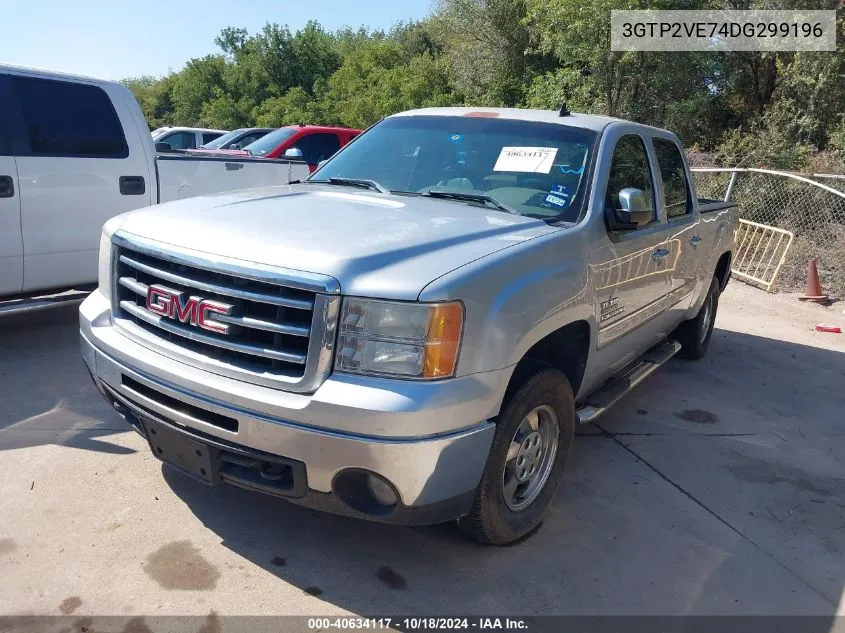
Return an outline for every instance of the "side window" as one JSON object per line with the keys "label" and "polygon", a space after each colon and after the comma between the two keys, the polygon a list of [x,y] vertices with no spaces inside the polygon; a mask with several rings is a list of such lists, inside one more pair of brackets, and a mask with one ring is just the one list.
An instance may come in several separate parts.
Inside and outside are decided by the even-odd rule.
{"label": "side window", "polygon": [[208,143],[218,138],[223,135],[220,133],[202,133],[202,144]]}
{"label": "side window", "polygon": [[160,139],[159,142],[167,143],[171,149],[192,149],[196,147],[196,138],[194,132],[175,132]]}
{"label": "side window", "polygon": [[642,138],[637,135],[625,135],[618,140],[612,157],[605,202],[606,208],[620,209],[619,192],[627,188],[635,188],[644,192],[648,208],[654,210],[654,195],[652,174],[650,169],[645,145]]}
{"label": "side window", "polygon": [[308,164],[313,165],[317,164],[321,161],[327,159],[340,149],[340,142],[337,135],[329,133],[313,133],[297,141],[294,145],[302,151],[305,159]]}
{"label": "side window", "polygon": [[42,156],[76,156],[98,158],[125,158],[128,154],[128,149],[121,125],[106,93],[98,87],[59,81],[12,76],[11,81],[21,106],[31,153]]}
{"label": "side window", "polygon": [[692,209],[691,193],[682,156],[676,144],[670,140],[655,138],[653,141],[664,189],[665,204],[668,218],[682,217],[690,213]]}

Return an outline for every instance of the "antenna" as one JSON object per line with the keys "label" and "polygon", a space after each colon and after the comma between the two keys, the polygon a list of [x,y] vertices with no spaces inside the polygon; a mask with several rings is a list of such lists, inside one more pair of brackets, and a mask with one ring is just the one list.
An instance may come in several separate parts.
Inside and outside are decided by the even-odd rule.
{"label": "antenna", "polygon": [[559,114],[560,118],[561,117],[567,116],[571,114],[569,110],[568,110],[565,102],[563,102],[560,107]]}

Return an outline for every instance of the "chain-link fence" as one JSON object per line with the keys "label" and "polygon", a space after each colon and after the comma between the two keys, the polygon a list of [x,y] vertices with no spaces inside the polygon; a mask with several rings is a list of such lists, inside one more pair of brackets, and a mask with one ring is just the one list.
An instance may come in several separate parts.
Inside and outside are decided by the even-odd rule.
{"label": "chain-link fence", "polygon": [[777,282],[779,288],[789,290],[803,290],[809,260],[816,259],[823,288],[834,295],[845,296],[845,177],[826,174],[811,177],[760,169],[734,169],[694,168],[693,172],[698,196],[723,199],[728,195],[738,206],[741,218],[754,222],[773,226],[793,232],[795,237]]}

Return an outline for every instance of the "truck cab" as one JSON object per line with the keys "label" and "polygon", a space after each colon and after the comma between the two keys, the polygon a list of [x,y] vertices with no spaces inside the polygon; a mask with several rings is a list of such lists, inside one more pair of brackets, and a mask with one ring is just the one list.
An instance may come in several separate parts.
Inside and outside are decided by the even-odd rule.
{"label": "truck cab", "polygon": [[738,216],[730,204],[698,199],[679,138],[669,131],[607,117],[552,111],[487,108],[430,108],[392,115],[370,128],[300,183],[244,194],[200,198],[122,215],[103,227],[100,286],[80,307],[82,355],[101,394],[147,440],[154,455],[205,484],[232,483],[317,509],[393,524],[428,524],[455,519],[471,538],[494,545],[515,542],[540,524],[564,478],[576,426],[593,420],[675,355],[696,360],[707,353],[722,289],[728,281]]}

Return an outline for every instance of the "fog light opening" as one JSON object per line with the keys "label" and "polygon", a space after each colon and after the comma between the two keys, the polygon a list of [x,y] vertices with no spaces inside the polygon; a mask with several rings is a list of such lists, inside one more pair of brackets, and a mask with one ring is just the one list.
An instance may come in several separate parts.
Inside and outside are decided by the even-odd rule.
{"label": "fog light opening", "polygon": [[393,488],[377,475],[369,474],[367,477],[367,487],[369,492],[379,504],[390,507],[395,505],[398,501],[397,496]]}
{"label": "fog light opening", "polygon": [[332,483],[332,488],[334,492],[346,505],[360,513],[372,516],[384,516],[393,512],[401,503],[399,496],[393,485],[385,478],[375,473],[361,469],[347,469],[337,474]]}

